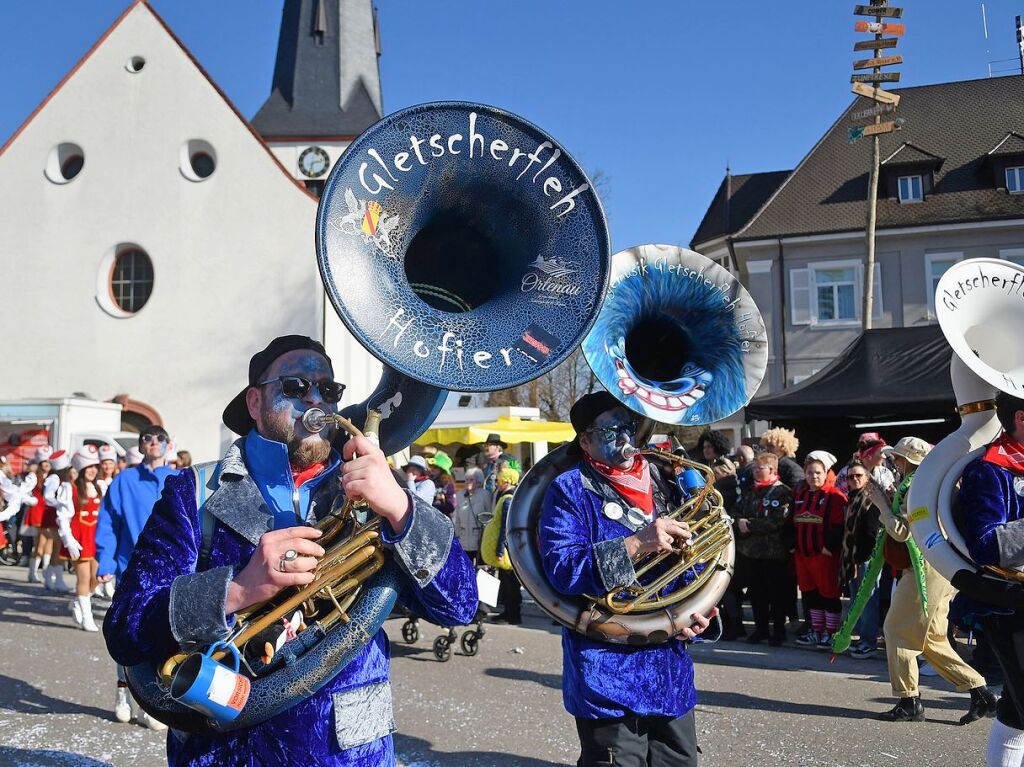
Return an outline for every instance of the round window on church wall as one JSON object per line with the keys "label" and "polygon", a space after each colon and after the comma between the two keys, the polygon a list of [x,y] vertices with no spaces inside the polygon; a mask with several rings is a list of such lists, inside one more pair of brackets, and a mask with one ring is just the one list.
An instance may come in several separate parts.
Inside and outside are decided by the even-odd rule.
{"label": "round window on church wall", "polygon": [[110,291],[113,302],[119,309],[127,314],[135,314],[147,303],[152,293],[154,280],[153,266],[149,256],[140,248],[129,246],[118,251],[114,261],[110,279]]}
{"label": "round window on church wall", "polygon": [[199,139],[191,139],[182,145],[179,158],[179,169],[183,176],[190,181],[197,182],[204,181],[214,174],[217,164],[217,157],[216,150],[209,142]]}
{"label": "round window on church wall", "polygon": [[145,66],[146,62],[145,58],[138,55],[136,55],[129,58],[125,66],[128,71],[134,74],[141,72]]}
{"label": "round window on church wall", "polygon": [[84,167],[85,161],[85,154],[81,146],[67,141],[52,148],[48,156],[44,173],[51,182],[58,184],[66,184],[78,176]]}

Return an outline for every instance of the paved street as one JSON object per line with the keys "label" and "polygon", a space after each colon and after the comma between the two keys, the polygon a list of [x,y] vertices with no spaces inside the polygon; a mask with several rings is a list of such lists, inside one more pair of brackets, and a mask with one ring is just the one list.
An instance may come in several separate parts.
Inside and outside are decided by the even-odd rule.
{"label": "paved street", "polygon": [[[773,651],[736,642],[695,649],[700,700],[697,715],[705,765],[819,765],[859,767],[947,764],[968,767],[981,765],[989,725],[955,726],[967,700],[936,678],[926,679],[927,723],[910,725],[883,725],[869,717],[890,704],[884,660],[841,659],[829,666],[827,654],[791,647]],[[560,705],[560,642],[553,626],[530,605],[525,627],[489,626],[476,658],[456,653],[447,664],[435,661],[430,645],[440,630],[423,622],[419,641],[409,646],[401,642],[400,620],[391,620],[386,628],[392,638],[397,748],[405,767],[543,767],[573,764],[576,756],[573,722]],[[163,734],[113,721],[114,671],[100,637],[75,629],[66,608],[68,599],[45,595],[41,587],[24,583],[26,569],[0,567],[0,733],[0,765],[96,767],[106,765],[146,767],[163,764]]]}

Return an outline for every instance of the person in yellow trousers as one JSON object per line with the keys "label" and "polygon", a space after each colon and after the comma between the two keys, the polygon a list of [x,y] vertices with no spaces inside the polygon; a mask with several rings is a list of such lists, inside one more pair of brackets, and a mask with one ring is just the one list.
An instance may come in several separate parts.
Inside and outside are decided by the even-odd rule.
{"label": "person in yellow trousers", "polygon": [[928,613],[923,610],[920,586],[911,563],[907,543],[910,533],[906,518],[908,492],[914,473],[929,451],[931,446],[920,438],[904,437],[892,448],[885,448],[902,478],[890,503],[879,487],[872,482],[872,500],[879,507],[888,538],[885,544],[886,562],[902,571],[884,625],[884,630],[890,682],[899,701],[892,709],[877,715],[881,721],[903,722],[924,721],[924,708],[920,700],[918,658],[922,654],[941,676],[960,692],[971,692],[970,710],[959,720],[962,725],[995,713],[996,698],[986,685],[985,679],[960,658],[947,637],[949,604],[954,594],[953,586],[924,560],[922,564]]}

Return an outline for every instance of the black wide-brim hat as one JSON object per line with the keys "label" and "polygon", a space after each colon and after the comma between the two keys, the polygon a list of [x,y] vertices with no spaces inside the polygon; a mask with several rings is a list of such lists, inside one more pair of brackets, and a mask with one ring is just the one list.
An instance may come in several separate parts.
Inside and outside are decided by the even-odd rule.
{"label": "black wide-brim hat", "polygon": [[507,448],[507,443],[503,441],[498,433],[489,433],[486,439],[483,444],[485,445],[490,444],[496,444],[500,446],[503,450]]}
{"label": "black wide-brim hat", "polygon": [[255,422],[249,413],[246,398],[248,390],[260,382],[261,377],[274,361],[285,353],[296,350],[310,350],[324,357],[333,370],[333,365],[322,344],[311,338],[299,335],[288,335],[275,338],[267,347],[253,356],[250,360],[248,374],[248,383],[229,403],[223,412],[222,419],[225,425],[234,432],[244,436],[255,426]]}

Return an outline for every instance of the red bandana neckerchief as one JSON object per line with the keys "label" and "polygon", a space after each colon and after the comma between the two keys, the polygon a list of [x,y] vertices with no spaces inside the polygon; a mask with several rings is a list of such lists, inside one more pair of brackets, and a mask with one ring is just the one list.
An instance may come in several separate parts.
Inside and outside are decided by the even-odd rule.
{"label": "red bandana neckerchief", "polygon": [[622,470],[611,467],[597,461],[585,453],[584,458],[588,465],[611,483],[614,487],[630,505],[638,507],[647,514],[651,514],[654,509],[654,501],[652,491],[652,483],[649,464],[643,456],[639,455],[635,457],[632,467],[627,470]]}
{"label": "red bandana neckerchief", "polygon": [[779,478],[777,474],[772,475],[770,479],[763,481],[759,481],[755,480],[754,485],[755,489],[761,489],[766,488],[772,486],[778,482]]}
{"label": "red bandana neckerchief", "polygon": [[325,465],[323,462],[314,464],[306,469],[298,470],[294,467],[291,467],[293,476],[294,486],[297,488],[309,480],[319,475],[325,469]]}
{"label": "red bandana neckerchief", "polygon": [[1018,475],[1024,475],[1024,445],[1005,432],[1004,432],[989,446],[982,460],[1007,469]]}

